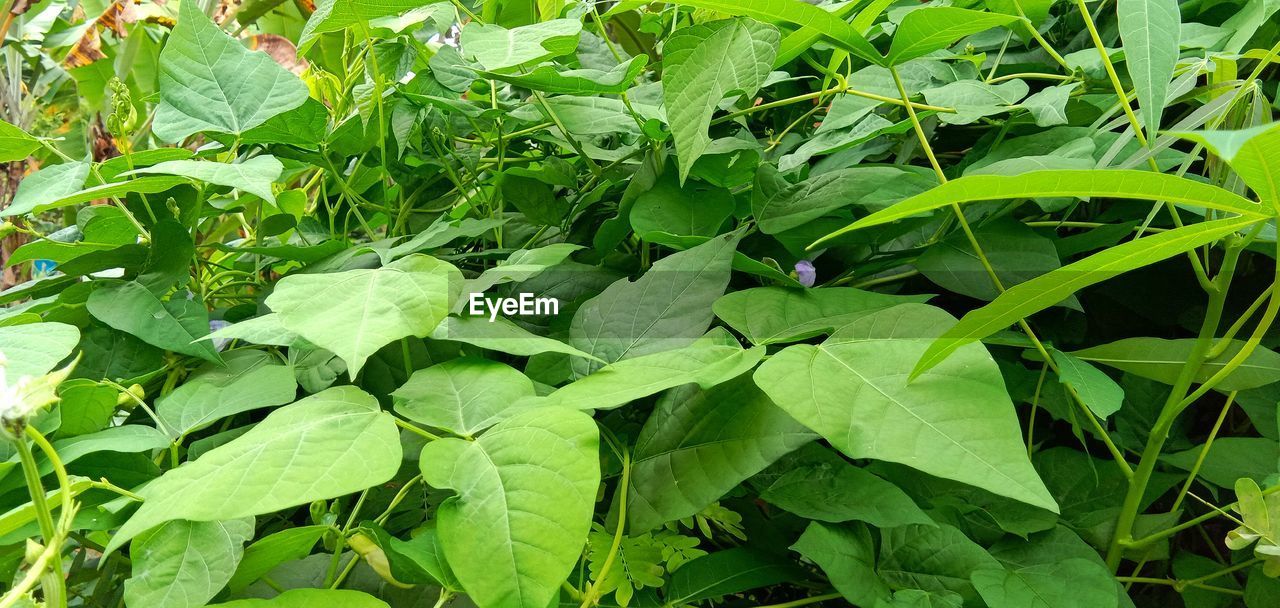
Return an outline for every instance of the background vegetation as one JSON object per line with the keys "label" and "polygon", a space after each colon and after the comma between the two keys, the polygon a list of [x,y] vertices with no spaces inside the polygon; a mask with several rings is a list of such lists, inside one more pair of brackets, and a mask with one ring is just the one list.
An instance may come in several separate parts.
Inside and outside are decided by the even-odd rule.
{"label": "background vegetation", "polygon": [[[1280,128],[1275,125],[1280,26],[1275,0],[852,0],[681,0],[670,2],[347,0],[3,0],[0,82],[0,209],[5,289],[0,294],[0,586],[0,606],[305,608],[629,606],[789,606],[1065,608],[1280,606],[1280,345],[1276,217],[1280,204]],[[557,298],[558,314],[473,315],[472,294]]]}

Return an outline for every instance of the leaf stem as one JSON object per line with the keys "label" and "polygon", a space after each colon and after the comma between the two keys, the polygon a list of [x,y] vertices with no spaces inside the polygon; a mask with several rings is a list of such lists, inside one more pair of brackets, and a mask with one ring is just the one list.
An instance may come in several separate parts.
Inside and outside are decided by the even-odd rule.
{"label": "leaf stem", "polygon": [[619,500],[618,521],[613,539],[607,556],[600,570],[596,575],[594,580],[585,592],[580,608],[589,608],[598,601],[599,586],[601,582],[605,580],[619,552],[626,524],[628,491],[630,482],[631,466],[630,453],[624,448],[622,452],[622,473],[619,485]]}
{"label": "leaf stem", "polygon": [[1231,391],[1227,397],[1215,422],[1207,438],[1198,455],[1196,460],[1178,494],[1170,510],[1172,512],[1177,512],[1184,499],[1198,475],[1219,431],[1237,396],[1237,391]]}
{"label": "leaf stem", "polygon": [[840,598],[843,596],[839,593],[834,592],[817,596],[813,596],[792,601],[764,606],[760,606],[757,608],[795,608]]}

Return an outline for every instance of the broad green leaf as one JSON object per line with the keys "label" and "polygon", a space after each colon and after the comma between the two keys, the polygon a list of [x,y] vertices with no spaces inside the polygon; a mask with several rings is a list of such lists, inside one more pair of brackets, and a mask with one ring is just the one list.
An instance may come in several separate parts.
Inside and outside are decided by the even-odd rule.
{"label": "broad green leaf", "polygon": [[542,399],[541,405],[554,405],[582,409],[612,409],[633,401],[684,384],[695,383],[706,389],[744,373],[753,367],[764,356],[764,348],[758,347],[744,350],[740,347],[709,343],[704,341],[680,349],[651,354],[613,363],[559,389]]}
{"label": "broad green leaf", "polygon": [[[114,182],[81,189],[80,183],[73,188],[68,186],[76,181],[78,173],[69,168],[66,172],[48,176],[49,180],[57,180],[57,182],[40,180],[38,189],[29,189],[30,195],[21,199],[22,205],[17,204],[19,199],[15,196],[14,204],[0,211],[0,217],[30,213],[35,214],[54,209],[102,199],[125,196],[131,193],[148,194],[163,192],[186,182],[183,178],[171,176],[148,176],[120,182]],[[70,180],[62,183],[63,179]]]}
{"label": "broad green leaf", "polygon": [[520,356],[529,356],[545,353],[558,353],[600,361],[592,356],[558,340],[534,334],[501,316],[492,321],[477,317],[449,317],[436,328],[431,335],[431,339],[461,342],[489,350]]}
{"label": "broad green leaf", "polygon": [[171,520],[215,521],[263,514],[319,500],[345,495],[385,482],[397,472],[402,458],[399,434],[391,415],[381,411],[375,398],[354,387],[334,387],[274,411],[245,434],[167,473],[138,491],[146,501],[114,535],[104,552],[109,553],[136,535],[155,526]]}
{"label": "broad green leaf", "polygon": [[163,141],[176,142],[198,132],[222,133],[238,136],[278,114],[302,105],[308,97],[307,87],[300,79],[262,52],[250,51],[211,21],[195,2],[180,3],[178,22],[159,56],[159,103],[156,110],[153,131]]}
{"label": "broad green leaf", "polygon": [[193,356],[216,362],[222,361],[210,341],[201,338],[208,333],[208,313],[201,302],[185,299],[181,293],[176,293],[168,300],[161,300],[143,285],[134,281],[99,284],[89,297],[86,306],[89,313],[110,327],[133,335],[145,342],[159,348]]}
{"label": "broad green leaf", "polygon": [[1212,242],[1255,223],[1260,220],[1246,216],[1190,225],[1118,245],[1010,288],[989,304],[971,312],[939,338],[923,353],[912,374],[917,375],[937,364],[958,348],[996,333],[1037,312],[1052,306],[1082,289],[1128,271],[1152,264]]}
{"label": "broad green leaf", "polygon": [[217,594],[230,579],[244,551],[243,543],[254,535],[254,519],[249,517],[222,521],[196,522],[181,520],[170,521],[137,537],[131,551],[132,576],[123,584],[126,605],[160,608],[197,608],[204,605]]}
{"label": "broad green leaf", "polygon": [[671,389],[662,396],[637,437],[633,453],[628,515],[631,534],[651,529],[667,522],[695,515],[781,456],[814,439],[814,435],[780,409],[746,375],[703,391],[693,384]]}
{"label": "broad green leaf", "polygon": [[353,378],[357,375],[367,359],[380,348],[400,338],[429,335],[448,314],[462,287],[460,272],[451,265],[424,255],[411,255],[377,269],[361,269],[325,274],[293,274],[279,281],[266,303],[278,316],[281,326],[312,343],[335,353],[345,361]]}
{"label": "broad green leaf", "polygon": [[75,326],[57,322],[44,322],[22,325],[0,327],[0,355],[3,359],[0,365],[10,384],[15,384],[22,377],[36,377],[41,376],[53,370],[57,364],[71,355],[80,339],[80,331]]}
{"label": "broad green leaf", "polygon": [[241,340],[255,344],[282,346],[299,346],[307,343],[297,334],[284,328],[278,314],[274,313],[264,315],[244,320],[222,328],[205,337],[211,340]]}
{"label": "broad green leaf", "polygon": [[665,595],[668,605],[677,606],[697,603],[705,600],[785,582],[798,580],[806,576],[794,563],[780,556],[740,547],[708,554],[683,564],[672,576]]}
{"label": "broad green leaf", "polygon": [[50,234],[47,239],[30,242],[18,248],[8,260],[10,266],[39,259],[50,260],[60,264],[101,251],[106,251],[137,242],[138,230],[116,206],[93,206],[76,213],[77,225]]}
{"label": "broad green leaf", "polygon": [[31,154],[41,147],[40,142],[35,138],[16,126],[6,121],[0,121],[0,162],[6,163],[24,160]]}
{"label": "broad green leaf", "polygon": [[582,249],[581,246],[565,243],[558,243],[534,249],[525,249],[517,250],[497,265],[484,271],[479,277],[467,281],[465,289],[467,293],[484,292],[497,285],[513,282],[521,282],[536,276],[542,272],[563,262],[575,251]]}
{"label": "broad green leaf", "polygon": [[[1086,361],[1103,364],[1123,371],[1171,385],[1173,384],[1194,348],[1195,339],[1180,339],[1174,340],[1141,337],[1125,339],[1072,352],[1073,356]],[[1259,345],[1239,367],[1214,387],[1219,390],[1228,391],[1248,390],[1280,381],[1280,354]],[[1204,382],[1221,370],[1244,347],[1244,341],[1233,339],[1220,356],[1203,362],[1195,378],[1196,382]]]}
{"label": "broad green leaf", "polygon": [[872,458],[905,464],[929,474],[970,484],[1003,496],[1057,512],[1057,506],[1029,462],[1020,427],[997,366],[981,345],[969,345],[936,368],[908,382],[911,367],[933,340],[955,322],[945,311],[920,304],[905,304],[864,316],[818,345],[793,345],[772,356],[755,373],[755,381],[778,405],[852,458]]}
{"label": "broad green leaf", "polygon": [[[778,54],[773,67],[778,68],[790,62],[815,46],[813,45],[823,39],[823,34],[816,29],[802,27],[784,36],[780,45]],[[854,31],[863,37],[871,25],[893,0],[875,0],[864,7],[858,3],[846,3],[832,9],[831,15],[837,17],[841,24],[856,9],[861,9],[853,21]],[[881,59],[872,47],[869,57],[863,57],[875,63]],[[835,28],[844,29],[843,25],[833,24]],[[848,54],[848,49],[842,48],[841,52]]]}
{"label": "broad green leaf", "polygon": [[209,605],[209,608],[389,608],[386,603],[361,591],[326,589],[298,588],[287,590],[270,599],[242,599],[224,603]]}
{"label": "broad green leaf", "polygon": [[321,34],[338,31],[359,24],[367,25],[370,21],[383,17],[397,15],[422,6],[443,0],[320,0],[314,4],[314,11],[307,20],[300,36],[298,46],[300,51],[307,51]]}
{"label": "broad green leaf", "polygon": [[1177,133],[1182,137],[1202,143],[1213,152],[1231,165],[1232,169],[1256,192],[1262,201],[1280,209],[1280,163],[1277,159],[1280,154],[1280,125],[1267,124],[1248,129],[1233,131],[1210,131]]}
{"label": "broad green leaf", "polygon": [[1116,7],[1119,31],[1125,54],[1125,65],[1131,79],[1142,114],[1145,130],[1150,139],[1159,130],[1168,90],[1180,53],[1181,14],[1177,0],[1118,0]]}
{"label": "broad green leaf", "polygon": [[1094,414],[1101,418],[1105,418],[1120,410],[1124,397],[1123,389],[1117,383],[1104,373],[1077,356],[1054,349],[1049,352],[1060,372],[1059,381],[1071,387]]}
{"label": "broad green leaf", "polygon": [[886,58],[888,64],[897,65],[942,49],[967,36],[1010,23],[1017,19],[1013,16],[945,6],[928,6],[908,12],[895,31],[890,50]]}
{"label": "broad green leaf", "polygon": [[931,176],[905,170],[899,167],[877,166],[863,166],[822,173],[782,189],[770,196],[753,196],[753,212],[763,233],[776,234],[798,227],[838,209],[855,206],[878,210],[903,198],[923,192],[936,185],[936,179]]}
{"label": "broad green leaf", "polygon": [[508,72],[521,66],[536,64],[548,59],[572,53],[577,47],[582,24],[578,19],[556,19],[549,21],[521,26],[509,29],[496,24],[472,22],[462,28],[461,45],[464,54],[491,72]]}
{"label": "broad green leaf", "polygon": [[[1260,484],[1273,485],[1266,482],[1276,471],[1276,464],[1280,457],[1280,442],[1260,437],[1220,437],[1211,444],[1198,472],[1198,479],[1221,488],[1232,488],[1238,479],[1248,477]],[[1189,449],[1164,456],[1162,460],[1184,471],[1191,471],[1205,447],[1201,445]]]}
{"label": "broad green leaf", "polygon": [[531,380],[515,369],[502,363],[475,357],[462,357],[416,371],[407,381],[392,393],[396,412],[413,421],[457,434],[471,436],[494,424],[509,414],[509,410],[521,398],[534,395],[534,386]]}
{"label": "broad green leaf", "polygon": [[932,521],[906,493],[891,483],[862,468],[848,462],[827,448],[815,444],[797,452],[774,468],[779,468],[786,463],[789,467],[760,491],[760,499],[806,519],[832,523],[863,521],[880,528],[912,524],[934,525]]}
{"label": "broad green leaf", "polygon": [[883,530],[878,569],[882,579],[893,589],[918,589],[935,593],[954,592],[964,597],[967,603],[976,602],[978,595],[969,578],[976,571],[1000,567],[999,562],[980,546],[969,539],[959,530],[949,525],[942,524],[935,526],[910,525]]}
{"label": "broad green leaf", "polygon": [[627,91],[646,66],[646,56],[637,56],[608,70],[585,68],[580,69],[562,70],[550,65],[539,66],[526,73],[501,73],[486,71],[478,72],[483,76],[533,90],[556,94],[585,95],[621,94]]}
{"label": "broad green leaf", "polygon": [[44,167],[23,178],[18,185],[10,204],[0,211],[0,216],[20,215],[44,210],[49,201],[63,198],[74,194],[82,189],[89,175],[91,164],[87,162],[76,162],[72,161]]}
{"label": "broad green leaf", "polygon": [[229,353],[224,357],[225,365],[206,365],[171,392],[156,399],[155,410],[160,420],[177,439],[226,417],[255,409],[285,404],[294,401],[297,391],[297,386],[291,369],[269,354],[253,350],[242,350]]}
{"label": "broad green leaf", "polygon": [[[878,52],[866,39],[857,26],[851,25],[836,15],[810,4],[793,0],[754,0],[750,2],[742,2],[735,0],[673,0],[668,3],[705,9],[725,14],[752,18],[760,21],[786,23],[797,27],[802,31],[811,31],[819,34],[830,42],[847,51],[872,63],[881,63],[883,59]],[[870,27],[870,23],[859,23],[864,28]]]}
{"label": "broad green leaf", "polygon": [[971,124],[984,117],[1011,111],[1029,92],[1029,86],[1019,78],[1011,81],[993,85],[977,80],[962,80],[951,82],[939,87],[926,89],[921,92],[927,102],[932,105],[954,108],[955,113],[940,113],[936,116],[945,124]]}
{"label": "broad green leaf", "polygon": [[274,204],[275,196],[272,190],[272,184],[280,178],[284,166],[274,156],[260,155],[236,164],[190,160],[181,160],[169,161],[127,172],[121,175],[126,176],[136,174],[165,174],[181,176],[217,185],[236,188],[259,197]]}
{"label": "broad green leaf", "polygon": [[316,543],[331,528],[323,525],[312,525],[284,529],[254,542],[245,549],[243,556],[226,586],[234,593],[238,593],[282,563],[304,558],[309,554]]}
{"label": "broad green leaf", "polygon": [[777,28],[747,19],[732,19],[713,22],[681,29],[667,39],[664,48],[663,97],[677,153],[680,182],[685,180],[694,164],[712,142],[708,132],[712,117],[722,100],[731,95],[751,96],[762,86],[771,69],[780,37]]}
{"label": "broad green leaf", "polygon": [[722,226],[734,211],[735,203],[732,193],[728,189],[712,186],[703,182],[687,182],[681,185],[674,174],[668,173],[662,176],[652,188],[638,197],[631,208],[629,220],[633,229],[640,237],[651,241],[660,238],[657,233],[681,236],[700,236],[713,237],[719,233]]}
{"label": "broad green leaf", "polygon": [[982,567],[971,572],[971,582],[990,608],[1114,608],[1117,604],[1117,595],[1108,572],[1104,566],[1083,558],[1067,558],[1048,563],[1016,567]]}
{"label": "broad green leaf", "polygon": [[890,589],[875,571],[876,563],[875,543],[867,527],[860,525],[835,525],[812,521],[791,548],[820,567],[837,590],[851,603],[861,606],[874,606],[878,600],[889,599]]}
{"label": "broad green leaf", "polygon": [[448,562],[469,596],[481,608],[545,608],[557,594],[581,554],[590,527],[600,473],[598,462],[599,438],[595,422],[586,414],[561,408],[548,408],[520,414],[499,423],[474,442],[448,438],[427,443],[420,457],[423,479],[434,487],[458,492],[438,507],[438,531]]}
{"label": "broad green leaf", "polygon": [[903,296],[846,288],[796,289],[781,287],[757,287],[728,293],[716,300],[712,309],[716,316],[756,346],[799,341],[819,335],[827,334],[869,313],[905,303],[924,303],[930,296]]}
{"label": "broad green leaf", "polygon": [[[1060,268],[1061,265],[1054,241],[1012,218],[1000,218],[983,224],[971,231],[990,265],[1005,288],[1013,286]],[[981,300],[993,300],[999,295],[983,263],[976,254],[965,233],[958,231],[928,248],[916,259],[915,267],[928,279],[947,290]],[[1078,308],[1078,303],[1069,298],[1060,305]]]}
{"label": "broad green leaf", "polygon": [[876,604],[874,608],[962,608],[965,599],[960,595],[949,591],[935,592],[930,592],[918,589],[903,589],[893,593],[892,598],[888,601],[883,601]]}
{"label": "broad green leaf", "polygon": [[[570,328],[570,345],[611,364],[627,358],[684,347],[698,340],[707,330],[712,320],[711,306],[723,293],[730,277],[732,261],[740,235],[734,233],[714,238],[696,247],[666,257],[653,264],[647,272],[634,282],[624,278],[612,284],[599,295],[583,304],[575,313]],[[579,359],[573,363],[575,375],[584,376],[599,368],[601,364]]]}
{"label": "broad green leaf", "polygon": [[1162,200],[1258,218],[1269,217],[1272,211],[1222,188],[1176,176],[1135,170],[1055,170],[1032,172],[1014,176],[996,175],[971,175],[956,179],[859,220],[847,227],[827,235],[810,247],[850,231],[885,224],[955,204],[991,200],[1064,196],[1077,197],[1103,197],[1142,200]]}

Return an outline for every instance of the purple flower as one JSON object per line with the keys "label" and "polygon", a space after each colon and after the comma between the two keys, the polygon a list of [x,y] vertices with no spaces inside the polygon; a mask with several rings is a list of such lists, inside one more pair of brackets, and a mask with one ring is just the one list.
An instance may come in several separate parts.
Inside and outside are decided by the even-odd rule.
{"label": "purple flower", "polygon": [[799,283],[806,287],[812,287],[816,281],[816,269],[810,260],[800,260],[795,265],[795,272]]}

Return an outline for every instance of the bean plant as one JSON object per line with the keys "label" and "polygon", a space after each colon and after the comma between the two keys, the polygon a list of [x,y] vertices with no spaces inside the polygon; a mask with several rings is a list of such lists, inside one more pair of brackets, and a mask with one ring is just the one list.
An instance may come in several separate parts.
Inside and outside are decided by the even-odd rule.
{"label": "bean plant", "polygon": [[853,606],[864,608],[1280,607],[1280,244],[1279,3],[1270,0],[7,0],[0,2],[0,227],[5,275],[0,293],[0,608],[442,608]]}

